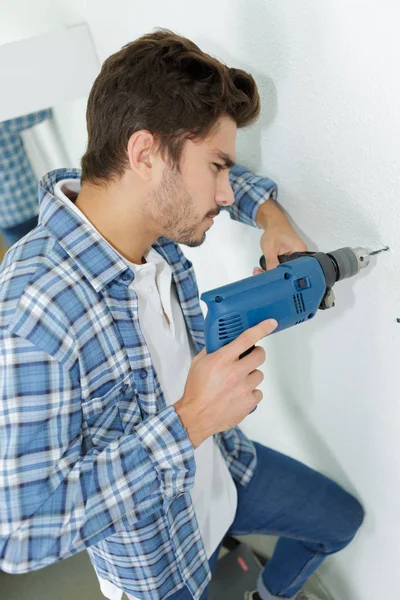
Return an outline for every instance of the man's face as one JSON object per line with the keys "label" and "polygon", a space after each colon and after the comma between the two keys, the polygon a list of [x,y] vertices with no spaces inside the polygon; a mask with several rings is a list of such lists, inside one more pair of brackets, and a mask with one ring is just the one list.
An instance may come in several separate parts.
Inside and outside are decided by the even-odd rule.
{"label": "man's face", "polygon": [[207,138],[201,142],[186,140],[180,163],[180,172],[166,165],[158,188],[153,194],[145,209],[147,218],[151,218],[158,228],[161,235],[180,243],[193,247],[201,245],[205,239],[207,230],[214,224],[212,218],[219,214],[221,206],[231,205],[234,200],[233,192],[229,182],[229,169],[235,161],[236,123],[228,117],[221,117],[216,126]]}

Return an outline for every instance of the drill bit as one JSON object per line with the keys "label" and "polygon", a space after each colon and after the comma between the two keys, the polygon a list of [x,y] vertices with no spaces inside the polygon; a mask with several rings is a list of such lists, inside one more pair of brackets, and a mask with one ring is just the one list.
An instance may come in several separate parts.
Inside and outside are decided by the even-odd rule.
{"label": "drill bit", "polygon": [[385,251],[387,251],[389,250],[389,246],[385,246],[385,247],[371,252],[370,251],[369,256],[373,256]]}

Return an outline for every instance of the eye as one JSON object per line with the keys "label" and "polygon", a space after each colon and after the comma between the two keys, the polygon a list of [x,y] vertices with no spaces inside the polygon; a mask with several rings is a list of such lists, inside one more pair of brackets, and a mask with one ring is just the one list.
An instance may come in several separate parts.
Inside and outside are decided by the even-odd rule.
{"label": "eye", "polygon": [[213,164],[217,169],[217,171],[221,171],[224,170],[225,166],[226,165],[222,165],[217,163],[213,163]]}

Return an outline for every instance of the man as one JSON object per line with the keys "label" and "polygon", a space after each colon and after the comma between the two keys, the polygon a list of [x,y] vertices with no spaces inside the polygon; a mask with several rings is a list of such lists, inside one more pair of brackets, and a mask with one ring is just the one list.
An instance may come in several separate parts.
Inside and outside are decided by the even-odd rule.
{"label": "man", "polygon": [[[87,549],[105,596],[113,600],[126,595],[143,600],[204,600],[224,533],[272,532],[282,536],[258,583],[258,590],[249,591],[248,599],[293,598],[326,556],[346,546],[354,536],[364,516],[359,503],[336,484],[298,462],[248,440],[236,426],[262,400],[260,367],[266,356],[261,346],[241,360],[237,357],[276,327],[276,322],[263,322],[209,356],[204,350],[204,325],[193,266],[177,245],[200,246],[221,208],[228,210],[232,218],[267,230],[261,245],[271,267],[280,253],[306,248],[275,203],[275,184],[234,165],[236,129],[252,122],[259,114],[259,97],[253,77],[243,71],[226,67],[184,38],[162,29],[132,42],[105,62],[90,94],[87,111],[88,147],[82,161],[82,173],[65,169],[50,173],[41,181],[39,226],[9,251],[1,272],[2,389],[1,422],[2,486],[0,497],[0,568],[11,573],[27,572]],[[301,591],[297,598],[311,598]]]}

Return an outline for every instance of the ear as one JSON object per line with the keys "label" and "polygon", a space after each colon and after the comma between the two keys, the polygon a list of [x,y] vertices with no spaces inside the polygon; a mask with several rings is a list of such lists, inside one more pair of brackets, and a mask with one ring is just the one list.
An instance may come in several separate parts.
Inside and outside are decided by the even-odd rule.
{"label": "ear", "polygon": [[156,145],[154,135],[145,130],[139,130],[130,137],[127,147],[127,155],[131,170],[146,181],[150,181],[153,175],[154,152]]}

